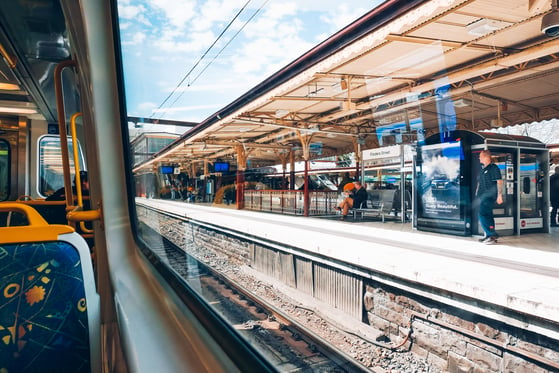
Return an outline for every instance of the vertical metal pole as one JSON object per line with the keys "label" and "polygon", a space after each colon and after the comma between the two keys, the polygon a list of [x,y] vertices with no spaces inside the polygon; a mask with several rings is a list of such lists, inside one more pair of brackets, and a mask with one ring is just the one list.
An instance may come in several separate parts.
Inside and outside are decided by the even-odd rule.
{"label": "vertical metal pole", "polygon": [[[550,167],[549,150],[545,149],[541,157],[542,161],[540,162],[543,181],[542,180],[543,196],[543,202],[541,207],[543,216],[544,232],[549,234],[550,230],[550,217],[550,181],[549,174],[551,170]],[[540,170],[538,170],[538,175],[540,172]],[[538,186],[536,183],[536,188]]]}
{"label": "vertical metal pole", "polygon": [[309,202],[310,204],[309,195],[309,190],[308,165],[308,161],[306,158],[304,161],[304,216],[309,216]]}
{"label": "vertical metal pole", "polygon": [[363,159],[363,151],[362,147],[360,143],[358,143],[358,147],[360,164],[360,177],[359,179],[363,185],[365,182],[365,167]]}
{"label": "vertical metal pole", "polygon": [[290,183],[289,188],[290,190],[294,190],[295,188],[295,161],[294,152],[292,149],[290,152]]}
{"label": "vertical metal pole", "polygon": [[236,195],[236,206],[239,210],[244,208],[244,169],[237,168],[236,181],[237,186]]}
{"label": "vertical metal pole", "polygon": [[[515,197],[516,212],[515,210],[516,218],[516,235],[520,237],[520,150],[519,146],[516,150],[516,163],[515,167],[516,177],[515,194],[514,199]],[[505,184],[506,180],[503,182],[503,186],[507,187]]]}
{"label": "vertical metal pole", "polygon": [[405,223],[406,219],[405,198],[406,191],[405,188],[405,174],[404,169],[405,165],[404,154],[404,144],[401,144],[400,147],[400,200],[401,222]]}
{"label": "vertical metal pole", "polygon": [[54,82],[56,98],[59,130],[61,150],[63,171],[66,204],[67,208],[73,205],[73,198],[70,171],[70,168],[67,135],[63,88],[62,73],[65,68],[76,65],[75,61],[70,60],[68,61],[64,61],[56,65],[54,74],[55,76]]}

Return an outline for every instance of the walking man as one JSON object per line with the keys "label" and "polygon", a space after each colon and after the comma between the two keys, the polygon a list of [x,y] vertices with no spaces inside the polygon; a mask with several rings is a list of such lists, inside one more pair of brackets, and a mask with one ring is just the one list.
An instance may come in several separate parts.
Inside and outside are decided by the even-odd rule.
{"label": "walking man", "polygon": [[500,170],[496,164],[492,163],[491,154],[489,150],[484,150],[480,152],[480,162],[483,167],[480,173],[476,194],[479,202],[479,221],[486,236],[479,240],[486,244],[496,244],[498,235],[495,231],[495,222],[493,212],[494,204],[503,204],[502,187],[502,180]]}

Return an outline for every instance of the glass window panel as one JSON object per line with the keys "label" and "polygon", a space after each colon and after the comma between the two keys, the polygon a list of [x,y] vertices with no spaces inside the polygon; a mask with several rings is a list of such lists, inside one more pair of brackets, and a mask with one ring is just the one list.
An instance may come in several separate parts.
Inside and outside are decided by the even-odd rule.
{"label": "glass window panel", "polygon": [[[59,136],[48,135],[40,138],[39,143],[39,166],[38,164],[39,174],[38,191],[41,196],[45,197],[64,186],[60,140]],[[73,144],[70,138],[68,140],[70,171],[73,179],[75,173],[74,170]],[[81,148],[78,142],[78,155],[80,162],[80,170],[85,170],[84,164],[84,160]]]}

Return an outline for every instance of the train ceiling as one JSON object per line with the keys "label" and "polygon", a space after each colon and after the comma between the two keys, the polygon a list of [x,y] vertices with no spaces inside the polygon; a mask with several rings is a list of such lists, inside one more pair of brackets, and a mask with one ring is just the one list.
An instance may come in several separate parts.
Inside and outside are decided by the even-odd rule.
{"label": "train ceiling", "polygon": [[[0,60],[0,117],[23,117],[44,119],[50,123],[57,123],[56,100],[54,90],[54,71],[57,63],[70,59],[70,47],[63,14],[58,0],[20,0],[0,2],[0,51],[2,56]],[[79,111],[79,94],[71,88],[73,84],[74,75],[69,71],[63,74],[65,105],[69,112]]]}

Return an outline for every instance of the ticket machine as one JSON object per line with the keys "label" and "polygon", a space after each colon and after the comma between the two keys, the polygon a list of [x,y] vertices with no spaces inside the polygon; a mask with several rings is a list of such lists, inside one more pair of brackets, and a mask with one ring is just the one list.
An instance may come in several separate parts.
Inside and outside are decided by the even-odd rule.
{"label": "ticket machine", "polygon": [[503,205],[495,204],[494,211],[498,235],[510,235],[531,232],[549,232],[549,212],[548,169],[549,153],[544,144],[537,140],[529,137],[490,133],[478,133],[467,131],[454,131],[443,134],[436,134],[427,138],[424,144],[418,146],[414,162],[414,224],[417,229],[422,230],[461,235],[479,235],[483,233],[478,221],[478,205],[475,194],[480,171],[482,167],[479,161],[479,153],[486,148],[491,151],[494,163],[499,167],[503,181]]}

